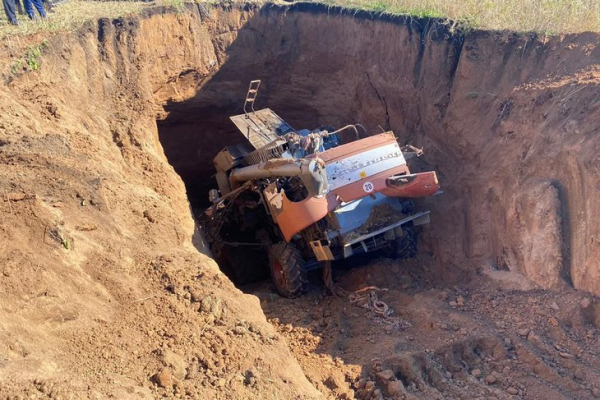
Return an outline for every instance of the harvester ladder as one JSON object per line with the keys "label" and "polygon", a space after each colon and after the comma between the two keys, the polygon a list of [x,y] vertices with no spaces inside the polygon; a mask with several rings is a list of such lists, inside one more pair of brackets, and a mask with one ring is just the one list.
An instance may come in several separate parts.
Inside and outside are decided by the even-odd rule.
{"label": "harvester ladder", "polygon": [[247,110],[248,105],[252,106],[251,107],[251,112],[254,112],[254,103],[258,95],[258,91],[261,83],[261,80],[254,80],[250,82],[250,83],[244,105],[244,112],[247,116],[250,111]]}

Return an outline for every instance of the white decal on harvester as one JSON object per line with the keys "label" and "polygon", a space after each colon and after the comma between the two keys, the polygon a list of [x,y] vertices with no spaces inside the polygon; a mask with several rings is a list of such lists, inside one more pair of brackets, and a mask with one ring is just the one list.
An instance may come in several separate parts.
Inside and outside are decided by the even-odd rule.
{"label": "white decal on harvester", "polygon": [[367,193],[369,193],[373,191],[374,190],[374,186],[373,183],[369,182],[365,182],[363,185],[363,190]]}
{"label": "white decal on harvester", "polygon": [[[365,178],[390,169],[406,164],[398,143],[393,143],[375,148],[331,163],[326,165],[326,169],[329,185],[329,189],[332,190],[355,182]],[[365,192],[372,192],[366,190],[366,185],[362,185]]]}

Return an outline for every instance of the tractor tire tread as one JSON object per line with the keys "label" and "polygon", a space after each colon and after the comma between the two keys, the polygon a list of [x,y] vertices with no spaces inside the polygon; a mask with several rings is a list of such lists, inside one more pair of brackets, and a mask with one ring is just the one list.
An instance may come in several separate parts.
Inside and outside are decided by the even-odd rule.
{"label": "tractor tire tread", "polygon": [[396,243],[395,258],[400,259],[405,259],[414,258],[417,253],[417,239],[416,234],[413,227],[409,226],[404,228],[404,235],[401,237],[396,239]]}
{"label": "tractor tire tread", "polygon": [[[271,246],[269,256],[271,264],[274,260],[278,260],[287,278],[287,284],[285,288],[279,286],[274,277],[273,281],[277,290],[283,297],[294,298],[299,296],[306,292],[308,284],[306,273],[304,269],[304,261],[299,250],[291,243],[281,242]],[[274,274],[272,268],[270,273]]]}

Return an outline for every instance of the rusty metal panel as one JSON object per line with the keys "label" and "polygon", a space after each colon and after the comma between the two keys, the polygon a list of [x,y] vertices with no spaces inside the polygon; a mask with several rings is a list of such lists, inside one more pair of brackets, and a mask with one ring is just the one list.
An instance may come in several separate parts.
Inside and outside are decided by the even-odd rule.
{"label": "rusty metal panel", "polygon": [[426,197],[434,195],[440,191],[440,187],[435,170],[427,172],[412,174],[408,175],[392,176],[386,180],[386,188],[382,190],[383,194],[390,197],[415,198],[420,197]]}
{"label": "rusty metal panel", "polygon": [[331,261],[335,259],[330,249],[329,245],[325,245],[318,240],[309,242],[310,245],[318,261]]}
{"label": "rusty metal panel", "polygon": [[326,216],[328,212],[328,201],[326,196],[318,197],[309,197],[299,202],[293,202],[289,200],[283,191],[278,194],[275,182],[266,188],[263,192],[267,201],[267,205],[270,212],[280,229],[286,241],[289,242],[295,234],[316,222]]}
{"label": "rusty metal panel", "polygon": [[275,140],[280,136],[294,131],[292,127],[269,108],[257,111],[230,117],[231,120],[256,149],[258,149],[270,143]]}

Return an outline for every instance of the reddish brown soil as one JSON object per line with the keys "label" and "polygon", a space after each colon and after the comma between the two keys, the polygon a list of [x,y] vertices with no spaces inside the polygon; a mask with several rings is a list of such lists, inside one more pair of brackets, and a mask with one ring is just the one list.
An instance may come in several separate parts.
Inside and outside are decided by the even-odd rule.
{"label": "reddish brown soil", "polygon": [[249,289],[258,296],[268,318],[286,338],[309,380],[330,398],[339,398],[504,399],[514,398],[547,399],[593,398],[600,395],[596,380],[600,373],[598,317],[599,309],[590,297],[576,291],[547,291],[525,288],[523,279],[507,273],[502,280],[480,277],[469,283],[448,284],[437,277],[436,267],[428,268],[426,259],[402,263],[382,257],[350,271],[338,272],[338,285],[347,290],[356,290],[369,284],[390,290],[379,297],[395,311],[391,317],[384,319],[350,304],[349,299],[326,295],[322,285],[314,284],[310,293],[299,300],[283,299],[271,293],[267,284]]}
{"label": "reddish brown soil", "polygon": [[428,21],[376,18],[367,13],[340,16],[337,10],[324,11],[315,6],[295,5],[283,15],[277,6],[250,17],[228,49],[228,59],[195,96],[183,102],[166,106],[172,113],[160,125],[161,138],[169,158],[194,195],[199,175],[209,179],[210,157],[205,157],[240,136],[228,120],[229,112],[241,112],[240,99],[250,79],[263,79],[258,106],[267,106],[279,112],[292,126],[313,128],[322,124],[342,125],[359,121],[372,132],[392,128],[403,142],[425,147],[419,168],[437,170],[446,195],[420,204],[432,210],[436,228],[430,232],[428,251],[435,255],[440,270],[457,268],[467,272],[479,269],[508,270],[526,275],[544,289],[570,286],[600,294],[595,240],[600,228],[592,216],[597,214],[595,198],[598,186],[596,136],[600,125],[599,80],[600,50],[597,33],[550,38],[497,32],[474,32],[464,37],[452,36],[444,26]]}
{"label": "reddish brown soil", "polygon": [[[17,76],[0,91],[0,214],[0,397],[35,398],[154,398],[164,396],[203,398],[318,398],[320,393],[307,381],[285,343],[266,320],[255,297],[242,294],[221,274],[214,262],[191,244],[197,235],[183,184],[165,158],[157,136],[153,82],[168,82],[163,73],[175,60],[162,58],[162,64],[153,61],[165,55],[163,35],[186,38],[193,15],[163,14],[160,9],[151,17],[99,22],[74,33],[51,37],[41,70]],[[199,53],[178,54],[179,67],[201,56],[203,48],[194,47]],[[196,23],[207,48],[213,49],[208,27]]]}
{"label": "reddish brown soil", "polygon": [[[313,6],[297,5],[290,7],[212,7],[209,15],[195,7],[179,12],[157,9],[140,17],[95,21],[76,31],[51,37],[39,71],[13,74],[10,61],[24,53],[25,41],[0,49],[5,81],[0,99],[0,397],[17,398],[323,398],[590,398],[600,396],[598,351],[599,303],[591,293],[600,294],[600,269],[597,264],[598,152],[600,57],[596,33],[547,39],[501,33],[474,32],[459,38],[426,20],[404,20],[359,13],[353,16]],[[375,318],[341,298],[326,295],[317,278],[307,296],[296,301],[278,298],[267,283],[246,289],[262,300],[235,289],[205,253],[199,233],[195,228],[182,177],[193,201],[200,204],[210,183],[210,161],[214,152],[239,137],[226,117],[238,111],[249,79],[263,78],[262,101],[297,127],[363,122],[373,132],[380,126],[396,130],[401,140],[425,147],[426,155],[415,167],[438,170],[446,193],[419,204],[432,210],[432,224],[422,231],[420,256],[404,264],[378,259],[335,277],[347,291],[371,284],[390,289],[382,297],[395,311],[392,319]]]}

